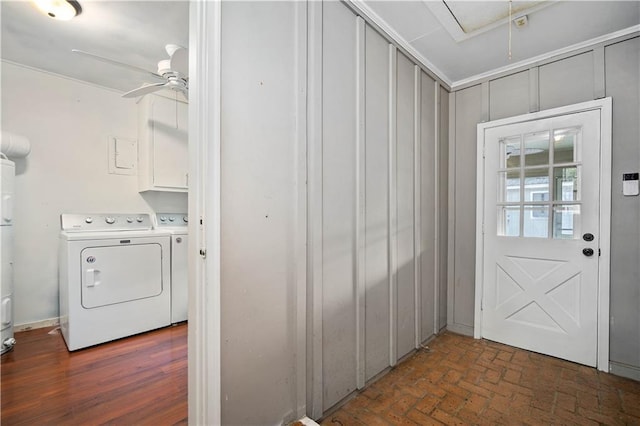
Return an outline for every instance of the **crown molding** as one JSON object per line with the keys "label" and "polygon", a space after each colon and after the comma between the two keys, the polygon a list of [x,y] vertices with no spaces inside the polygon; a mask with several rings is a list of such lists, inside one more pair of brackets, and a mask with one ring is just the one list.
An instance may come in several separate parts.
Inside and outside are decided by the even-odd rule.
{"label": "crown molding", "polygon": [[443,82],[449,89],[452,85],[452,80],[445,75],[441,70],[432,63],[417,50],[405,39],[401,36],[382,18],[362,0],[344,0],[350,7],[368,21],[376,26],[378,30],[386,34],[388,38],[398,45],[401,49],[408,53],[421,63],[424,68],[435,77]]}
{"label": "crown molding", "polygon": [[635,25],[625,29],[617,31],[552,51],[521,61],[501,67],[460,80],[452,82],[451,87],[453,91],[476,84],[500,75],[504,75],[536,66],[549,62],[554,58],[565,55],[565,56],[601,44],[607,44],[607,42],[633,35],[640,35],[640,25]]}

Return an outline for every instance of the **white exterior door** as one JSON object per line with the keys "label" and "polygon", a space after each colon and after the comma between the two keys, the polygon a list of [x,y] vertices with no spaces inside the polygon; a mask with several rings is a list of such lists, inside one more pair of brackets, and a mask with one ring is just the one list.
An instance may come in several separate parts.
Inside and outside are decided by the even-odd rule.
{"label": "white exterior door", "polygon": [[[476,299],[480,298],[480,335],[484,338],[591,366],[598,365],[599,304],[601,256],[601,153],[602,129],[600,108],[525,121],[526,115],[518,122],[493,126],[489,123],[479,125],[479,142],[484,144],[484,156],[478,178],[482,185],[483,199],[478,202],[479,225],[485,229],[479,234]],[[608,248],[608,228],[605,232]]]}

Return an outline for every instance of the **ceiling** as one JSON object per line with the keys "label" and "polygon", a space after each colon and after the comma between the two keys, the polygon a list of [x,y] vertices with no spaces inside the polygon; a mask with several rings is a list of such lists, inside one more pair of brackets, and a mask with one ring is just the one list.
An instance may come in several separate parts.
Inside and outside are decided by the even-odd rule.
{"label": "ceiling", "polygon": [[[71,49],[83,50],[156,72],[158,61],[167,57],[164,46],[169,43],[188,46],[188,0],[162,1],[81,1],[83,13],[69,22],[53,20],[42,14],[28,1],[1,1],[1,57],[7,60],[125,92],[151,80],[143,74],[72,53]],[[640,25],[640,1],[546,1],[546,6],[518,12],[528,14],[528,25],[521,29],[512,26],[512,60],[508,59],[508,27],[503,19],[484,28],[477,29],[456,42],[445,19],[437,14],[441,1],[394,1],[362,0],[353,2],[380,24],[387,26],[409,46],[446,82],[452,85],[485,73],[525,61],[540,55],[635,26]],[[464,9],[465,2],[476,6],[481,2],[446,1],[452,9]],[[482,2],[490,9],[495,9],[496,2]],[[522,3],[515,0],[514,11]]]}
{"label": "ceiling", "polygon": [[188,47],[188,28],[189,6],[187,1],[81,1],[82,13],[70,21],[60,21],[52,19],[41,13],[28,1],[5,1],[1,2],[1,57],[6,60],[70,77],[124,92],[131,90],[145,83],[159,82],[146,74],[92,59],[71,52],[72,49],[79,49],[142,68],[152,72],[157,72],[157,61],[168,58],[165,48],[166,43]]}
{"label": "ceiling", "polygon": [[441,5],[446,8],[448,12],[463,31],[468,34],[485,28],[489,28],[495,23],[500,21],[505,18],[509,17],[510,12],[512,17],[531,10],[539,5],[552,3],[549,1],[522,1],[518,0],[510,2],[504,1],[480,2],[444,0],[440,2],[429,2],[426,6]]}
{"label": "ceiling", "polygon": [[[434,72],[453,86],[490,71],[527,61],[540,55],[574,45],[640,24],[640,1],[546,1],[546,7],[539,7],[530,12],[524,10],[513,15],[528,14],[528,25],[522,29],[512,26],[512,59],[508,57],[509,28],[504,19],[501,24],[486,31],[476,31],[477,35],[456,42],[443,23],[443,17],[436,16],[434,5],[443,4],[438,1],[390,1],[362,0],[363,8],[389,27],[432,66]],[[477,5],[484,3],[488,9],[498,3],[509,4],[505,0],[501,2],[473,2],[459,1],[446,3]],[[518,3],[527,3],[514,1],[514,9],[518,9]]]}

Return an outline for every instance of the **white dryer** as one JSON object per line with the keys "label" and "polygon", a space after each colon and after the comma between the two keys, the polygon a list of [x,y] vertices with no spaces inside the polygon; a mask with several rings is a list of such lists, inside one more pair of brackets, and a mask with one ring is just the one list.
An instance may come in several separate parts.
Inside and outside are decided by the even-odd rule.
{"label": "white dryer", "polygon": [[170,325],[171,321],[170,254],[170,234],[153,230],[150,216],[146,214],[129,215],[119,214],[62,214],[61,219],[62,231],[60,235],[59,251],[60,323],[62,334],[69,350],[72,351]]}
{"label": "white dryer", "polygon": [[173,324],[187,320],[188,304],[188,217],[186,213],[156,213],[155,218],[155,226],[157,230],[171,233],[171,323]]}

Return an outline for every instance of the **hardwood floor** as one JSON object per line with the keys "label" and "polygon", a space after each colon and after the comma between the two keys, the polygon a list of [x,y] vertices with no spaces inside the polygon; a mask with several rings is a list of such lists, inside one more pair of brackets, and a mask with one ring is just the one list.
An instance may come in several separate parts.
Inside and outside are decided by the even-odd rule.
{"label": "hardwood floor", "polygon": [[83,425],[92,424],[129,425],[170,425],[187,423],[187,324],[185,323],[120,340],[69,353],[58,329],[48,328],[16,333],[17,344],[14,350],[1,357],[1,425]]}

